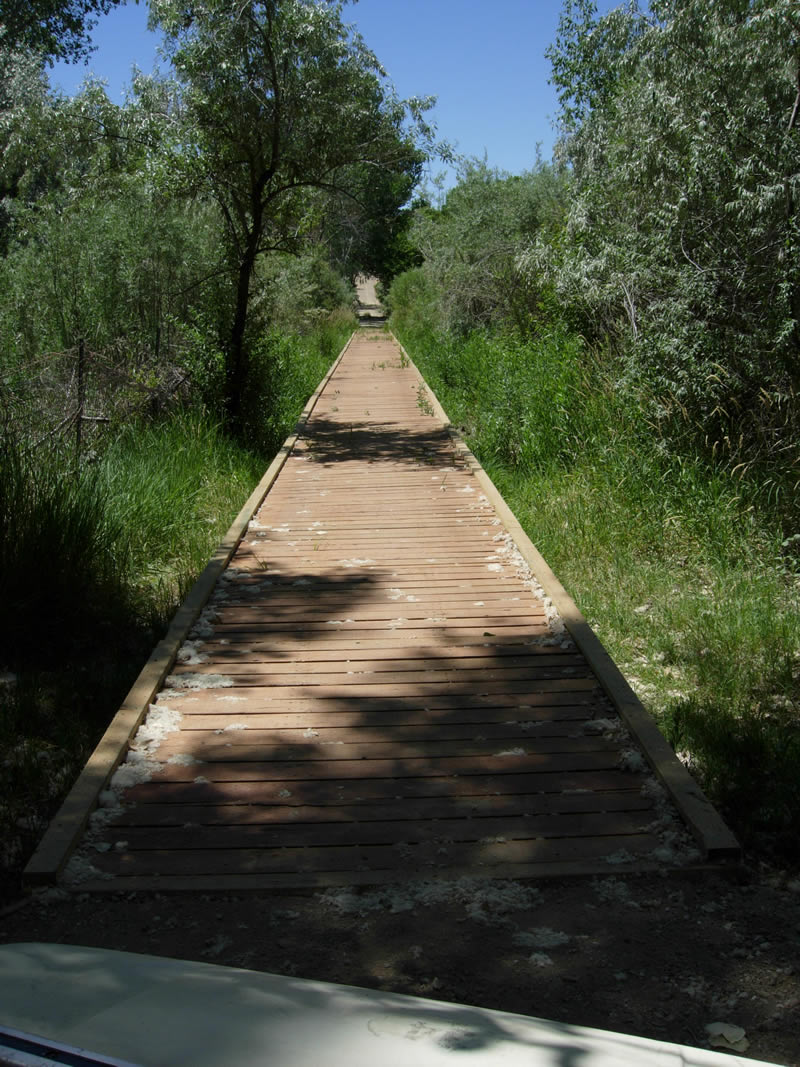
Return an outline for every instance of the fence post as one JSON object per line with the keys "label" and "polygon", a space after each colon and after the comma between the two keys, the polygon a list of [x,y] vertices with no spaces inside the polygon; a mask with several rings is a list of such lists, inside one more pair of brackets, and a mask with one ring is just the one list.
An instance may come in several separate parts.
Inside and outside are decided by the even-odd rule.
{"label": "fence post", "polygon": [[84,376],[85,364],[85,342],[83,338],[79,339],[78,351],[77,391],[78,401],[76,421],[76,475],[80,474],[82,440],[82,427],[85,403],[85,380]]}

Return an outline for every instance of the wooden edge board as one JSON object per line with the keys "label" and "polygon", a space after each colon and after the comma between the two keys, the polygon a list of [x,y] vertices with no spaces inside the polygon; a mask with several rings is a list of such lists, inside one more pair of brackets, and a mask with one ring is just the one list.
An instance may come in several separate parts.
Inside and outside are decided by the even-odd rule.
{"label": "wooden edge board", "polygon": [[149,706],[175,661],[179,649],[233,555],[249,524],[289,457],[322,392],[356,335],[354,331],[303,409],[293,432],[286,440],[236,517],[209,561],[173,617],[165,637],[158,643],[39,843],[23,872],[23,885],[31,886],[52,884],[57,880],[98,802],[98,798],[126,753],[131,739],[145,717]]}
{"label": "wooden edge board", "polygon": [[555,607],[578,648],[582,652],[604,690],[625,723],[709,860],[736,860],[741,858],[741,846],[693,777],[688,772],[589,624],[529,537],[488,475],[454,426],[432,390],[400,342],[395,339],[400,349],[425,386],[432,410],[444,423],[456,447],[473,473],[534,576]]}

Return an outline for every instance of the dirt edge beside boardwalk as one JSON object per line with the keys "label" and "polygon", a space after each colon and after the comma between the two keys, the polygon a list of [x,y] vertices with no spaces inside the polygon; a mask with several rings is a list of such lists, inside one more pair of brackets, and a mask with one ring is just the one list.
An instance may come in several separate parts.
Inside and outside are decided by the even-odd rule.
{"label": "dirt edge beside boardwalk", "polygon": [[800,879],[744,873],[738,881],[713,875],[594,879],[564,883],[442,882],[366,891],[331,890],[324,894],[282,895],[117,894],[106,898],[48,889],[0,916],[0,942],[39,941],[86,945],[209,962],[456,1001],[705,1047],[705,1025],[719,1021],[743,1025],[750,1043],[747,1056],[800,1067]]}

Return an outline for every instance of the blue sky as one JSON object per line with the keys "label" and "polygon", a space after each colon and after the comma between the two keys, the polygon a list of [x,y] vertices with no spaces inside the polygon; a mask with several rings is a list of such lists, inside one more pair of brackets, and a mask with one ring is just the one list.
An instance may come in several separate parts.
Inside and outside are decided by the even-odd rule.
{"label": "blue sky", "polygon": [[[386,70],[402,97],[435,95],[438,101],[433,114],[439,137],[453,144],[462,155],[483,158],[485,153],[491,166],[516,174],[534,165],[539,142],[545,159],[550,157],[554,136],[551,121],[557,110],[555,95],[548,83],[549,65],[543,53],[555,37],[562,0],[361,0],[344,8],[347,21],[355,24]],[[147,9],[144,0],[137,5],[132,2],[102,18],[92,36],[97,50],[86,67],[58,65],[51,73],[51,83],[70,94],[76,91],[88,71],[107,81],[110,97],[120,103],[134,63],[147,73],[153,69],[159,37],[146,31]],[[603,11],[616,5],[610,0],[600,0],[598,8]]]}

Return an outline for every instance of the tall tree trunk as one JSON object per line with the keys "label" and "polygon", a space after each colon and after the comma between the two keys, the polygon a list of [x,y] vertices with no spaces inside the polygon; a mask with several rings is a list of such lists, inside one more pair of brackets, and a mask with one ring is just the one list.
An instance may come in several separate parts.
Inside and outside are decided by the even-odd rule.
{"label": "tall tree trunk", "polygon": [[243,399],[248,377],[249,365],[249,355],[245,341],[251,282],[257,255],[258,236],[256,232],[250,232],[245,252],[239,264],[237,284],[235,309],[226,364],[226,395],[227,419],[232,430],[237,433],[242,429]]}

